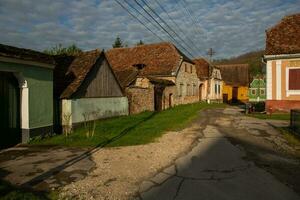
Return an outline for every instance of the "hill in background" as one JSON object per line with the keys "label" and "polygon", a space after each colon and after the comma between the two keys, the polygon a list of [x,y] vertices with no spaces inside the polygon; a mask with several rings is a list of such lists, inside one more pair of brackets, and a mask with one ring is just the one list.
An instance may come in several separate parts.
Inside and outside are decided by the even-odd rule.
{"label": "hill in background", "polygon": [[213,64],[240,64],[242,63],[249,64],[250,68],[250,76],[251,78],[257,75],[261,75],[265,73],[264,66],[264,65],[262,62],[262,57],[264,54],[264,50],[258,50],[260,51],[255,51],[246,53],[238,56],[237,57],[233,57],[228,59],[224,59],[214,60]]}

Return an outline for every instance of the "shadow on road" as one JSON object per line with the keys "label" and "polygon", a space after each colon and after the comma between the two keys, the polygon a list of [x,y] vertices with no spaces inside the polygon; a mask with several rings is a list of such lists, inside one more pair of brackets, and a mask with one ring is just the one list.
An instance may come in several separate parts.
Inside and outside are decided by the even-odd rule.
{"label": "shadow on road", "polygon": [[132,126],[127,128],[121,132],[121,133],[114,137],[104,142],[99,144],[95,147],[85,152],[78,156],[67,161],[62,164],[51,169],[47,171],[20,185],[20,187],[31,188],[40,183],[44,180],[59,173],[68,167],[69,167],[86,158],[91,156],[94,153],[100,150],[104,147],[113,142],[118,140],[123,137],[127,134],[132,130],[140,125],[154,117],[157,114],[154,112],[148,117],[141,121],[140,121]]}

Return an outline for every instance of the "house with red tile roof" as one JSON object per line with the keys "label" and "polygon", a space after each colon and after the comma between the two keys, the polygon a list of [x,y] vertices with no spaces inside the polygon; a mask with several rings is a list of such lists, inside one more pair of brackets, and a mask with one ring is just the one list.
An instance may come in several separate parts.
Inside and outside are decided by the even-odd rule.
{"label": "house with red tile roof", "polygon": [[289,111],[294,108],[300,108],[300,13],[284,17],[278,24],[277,24],[266,31],[266,46],[264,60],[266,63],[266,92],[267,96],[266,101],[266,112],[283,111]]}
{"label": "house with red tile roof", "polygon": [[128,101],[117,78],[107,60],[104,52],[97,49],[91,51],[83,52],[75,56],[55,56],[56,66],[54,70],[54,93],[56,108],[55,112],[57,129],[60,129],[59,125],[62,124],[62,128],[69,128],[86,121],[123,115],[128,115]]}
{"label": "house with red tile roof", "polygon": [[197,102],[199,99],[199,89],[200,82],[197,76],[194,62],[185,55],[172,44],[167,42],[160,43],[141,45],[135,47],[125,48],[114,48],[106,52],[108,60],[121,84],[129,100],[129,107],[130,113],[138,113],[147,110],[151,111],[155,110],[159,111],[176,105]]}
{"label": "house with red tile roof", "polygon": [[195,64],[196,71],[199,79],[200,79],[201,83],[199,86],[199,100],[201,101],[214,102],[222,102],[222,86],[223,84],[220,69],[215,66],[213,66],[210,62],[203,58],[200,58],[192,60]]}

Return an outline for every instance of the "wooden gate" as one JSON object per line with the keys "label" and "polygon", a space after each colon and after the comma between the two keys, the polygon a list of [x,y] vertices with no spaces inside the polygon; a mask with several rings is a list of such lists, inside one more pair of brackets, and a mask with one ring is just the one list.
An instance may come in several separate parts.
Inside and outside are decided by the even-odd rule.
{"label": "wooden gate", "polygon": [[21,141],[20,122],[20,91],[18,86],[18,82],[12,73],[4,72],[0,72],[0,133],[0,149],[12,146],[20,142]]}

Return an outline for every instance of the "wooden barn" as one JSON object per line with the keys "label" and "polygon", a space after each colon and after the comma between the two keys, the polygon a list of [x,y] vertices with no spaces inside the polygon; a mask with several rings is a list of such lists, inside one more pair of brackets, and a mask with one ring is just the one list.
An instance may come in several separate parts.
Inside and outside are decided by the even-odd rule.
{"label": "wooden barn", "polygon": [[123,95],[122,89],[118,81],[107,60],[104,52],[96,49],[91,51],[84,52],[75,57],[69,56],[56,56],[57,65],[54,72],[54,90],[56,109],[56,127],[59,133],[60,125],[64,127],[73,127],[86,121],[97,119],[124,115],[128,115],[128,102],[127,97]]}
{"label": "wooden barn", "polygon": [[249,99],[248,95],[249,85],[249,65],[247,64],[227,64],[225,65],[217,65],[217,66],[221,71],[221,73],[223,81],[223,87],[222,91],[223,97],[223,102],[228,103],[226,102],[232,103],[247,102]]}

